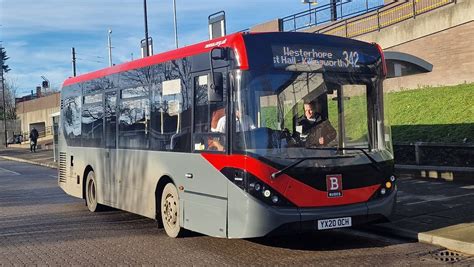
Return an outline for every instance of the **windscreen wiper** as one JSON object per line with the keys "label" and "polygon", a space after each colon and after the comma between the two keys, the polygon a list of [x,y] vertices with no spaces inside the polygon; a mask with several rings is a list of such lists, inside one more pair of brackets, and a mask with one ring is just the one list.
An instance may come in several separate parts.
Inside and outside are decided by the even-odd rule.
{"label": "windscreen wiper", "polygon": [[338,156],[318,157],[307,157],[298,159],[298,160],[291,164],[278,171],[271,174],[271,178],[274,179],[276,178],[287,171],[288,170],[296,166],[304,161],[309,160],[316,160],[329,159],[348,158],[352,158],[355,156],[351,155],[338,155]]}
{"label": "windscreen wiper", "polygon": [[340,151],[344,150],[355,151],[360,151],[368,158],[371,163],[370,166],[371,166],[376,170],[379,172],[383,172],[377,164],[377,161],[371,156],[362,148],[351,147],[349,148],[345,147],[339,148],[340,147],[334,148],[329,148],[331,147],[326,148],[314,147],[308,147],[308,149],[325,150],[333,150]]}

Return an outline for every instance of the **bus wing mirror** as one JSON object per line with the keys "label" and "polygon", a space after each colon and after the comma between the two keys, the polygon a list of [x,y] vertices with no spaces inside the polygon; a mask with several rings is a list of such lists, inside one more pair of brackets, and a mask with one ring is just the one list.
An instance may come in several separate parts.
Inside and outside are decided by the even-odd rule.
{"label": "bus wing mirror", "polygon": [[216,47],[212,49],[210,53],[211,53],[211,59],[214,60],[227,60],[229,56],[229,48],[225,47]]}
{"label": "bus wing mirror", "polygon": [[223,74],[220,72],[216,72],[212,74],[208,74],[208,101],[211,102],[222,102],[223,100]]}

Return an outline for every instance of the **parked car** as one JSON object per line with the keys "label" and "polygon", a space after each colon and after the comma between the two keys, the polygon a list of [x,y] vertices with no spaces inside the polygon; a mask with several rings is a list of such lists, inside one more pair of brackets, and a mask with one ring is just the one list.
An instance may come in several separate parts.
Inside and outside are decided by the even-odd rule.
{"label": "parked car", "polygon": [[13,136],[9,138],[8,137],[7,143],[10,144],[21,144],[21,143],[23,140],[23,136],[21,135],[15,135]]}

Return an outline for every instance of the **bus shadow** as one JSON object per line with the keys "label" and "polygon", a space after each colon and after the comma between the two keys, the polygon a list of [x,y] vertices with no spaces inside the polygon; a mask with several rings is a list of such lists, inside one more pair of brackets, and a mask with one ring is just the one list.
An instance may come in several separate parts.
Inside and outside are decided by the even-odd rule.
{"label": "bus shadow", "polygon": [[332,230],[317,232],[304,233],[292,235],[270,236],[259,238],[249,239],[247,240],[265,246],[307,251],[332,251],[352,249],[358,249],[378,247],[384,247],[396,244],[400,244],[412,242],[408,240],[401,240],[389,239],[377,236],[374,234],[363,234],[362,232],[349,229],[340,229],[336,230]]}

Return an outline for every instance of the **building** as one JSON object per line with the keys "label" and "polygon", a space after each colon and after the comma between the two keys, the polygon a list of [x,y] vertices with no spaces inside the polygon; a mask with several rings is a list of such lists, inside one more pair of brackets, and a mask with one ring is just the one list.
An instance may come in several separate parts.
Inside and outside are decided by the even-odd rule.
{"label": "building", "polygon": [[41,137],[50,136],[52,137],[53,120],[52,115],[59,112],[60,100],[60,94],[61,93],[58,92],[42,97],[17,103],[16,108],[17,116],[20,121],[21,128],[22,134],[27,134],[33,127],[37,129]]}

